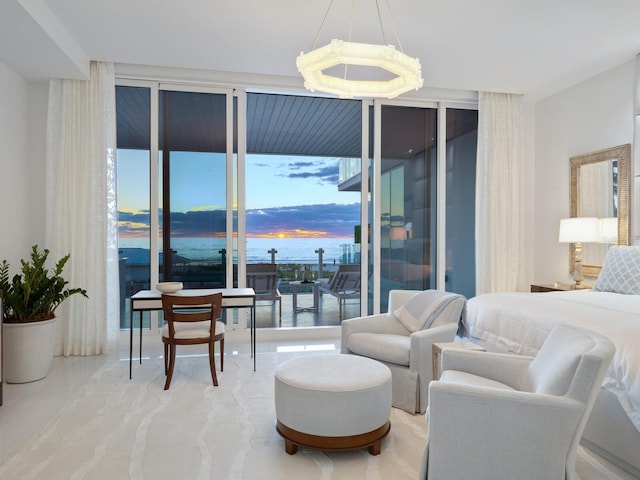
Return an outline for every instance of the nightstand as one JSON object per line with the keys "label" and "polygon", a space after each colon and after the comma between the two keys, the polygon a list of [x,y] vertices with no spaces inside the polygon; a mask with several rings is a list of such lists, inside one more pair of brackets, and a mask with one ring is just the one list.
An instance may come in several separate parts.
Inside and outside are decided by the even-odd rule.
{"label": "nightstand", "polygon": [[534,293],[552,292],[557,291],[585,290],[590,290],[592,286],[584,286],[580,288],[576,288],[571,284],[563,284],[558,283],[554,284],[531,284],[531,292]]}
{"label": "nightstand", "polygon": [[486,351],[486,349],[474,343],[470,342],[440,342],[432,344],[432,356],[433,376],[433,380],[438,380],[440,375],[440,368],[439,363],[440,355],[443,349],[448,348],[453,348],[469,350],[480,351]]}

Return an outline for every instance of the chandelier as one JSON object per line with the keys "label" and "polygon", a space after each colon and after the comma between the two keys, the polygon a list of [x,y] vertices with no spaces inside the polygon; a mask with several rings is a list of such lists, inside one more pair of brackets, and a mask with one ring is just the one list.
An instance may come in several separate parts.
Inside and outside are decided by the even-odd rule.
{"label": "chandelier", "polygon": [[[351,30],[355,0],[353,0],[351,22],[347,41],[332,39],[329,44],[316,48],[317,42],[334,0],[331,0],[322,22],[312,50],[307,53],[301,52],[296,61],[297,66],[305,81],[304,85],[308,90],[334,94],[342,98],[392,98],[411,90],[417,90],[422,87],[421,65],[417,58],[411,58],[403,52],[392,16],[391,20],[396,40],[400,49],[398,50],[392,45],[387,44],[382,22],[378,0],[375,1],[383,40],[383,45],[351,42]],[[349,66],[375,67],[385,71],[393,77],[387,80],[375,79],[364,80],[349,79],[347,75]],[[326,72],[329,68],[344,64],[344,75],[340,77]],[[387,9],[391,11],[387,0]]]}

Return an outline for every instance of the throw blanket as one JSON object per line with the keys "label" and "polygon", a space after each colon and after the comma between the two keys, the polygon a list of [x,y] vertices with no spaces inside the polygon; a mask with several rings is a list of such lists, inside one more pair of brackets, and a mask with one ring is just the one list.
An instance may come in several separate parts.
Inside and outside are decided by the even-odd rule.
{"label": "throw blanket", "polygon": [[401,323],[409,330],[413,332],[430,328],[433,323],[446,308],[455,300],[462,299],[465,305],[462,310],[458,325],[465,324],[466,312],[466,298],[462,295],[436,290],[425,290],[414,295],[395,311],[394,313]]}

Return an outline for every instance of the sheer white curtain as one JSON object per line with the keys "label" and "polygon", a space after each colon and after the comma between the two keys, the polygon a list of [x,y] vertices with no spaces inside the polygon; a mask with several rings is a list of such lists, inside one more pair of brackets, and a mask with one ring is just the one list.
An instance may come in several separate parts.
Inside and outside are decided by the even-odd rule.
{"label": "sheer white curtain", "polygon": [[118,299],[118,276],[117,221],[115,181],[115,160],[116,150],[114,65],[109,63],[92,62],[90,80],[84,81],[54,79],[50,82],[47,126],[46,231],[46,246],[55,260],[68,253],[72,255],[63,273],[71,286],[86,288],[89,299],[76,295],[67,300],[57,311],[58,334],[56,348],[56,355],[93,355],[105,353],[109,347],[116,344],[119,318]]}
{"label": "sheer white curtain", "polygon": [[479,112],[476,192],[476,294],[493,292],[526,290],[526,278],[524,224],[524,180],[523,129],[523,101],[521,95],[479,92]]}

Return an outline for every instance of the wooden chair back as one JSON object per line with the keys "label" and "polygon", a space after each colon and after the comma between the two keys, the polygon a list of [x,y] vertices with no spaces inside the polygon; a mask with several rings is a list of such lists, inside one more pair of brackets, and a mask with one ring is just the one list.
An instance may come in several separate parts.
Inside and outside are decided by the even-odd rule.
{"label": "wooden chair back", "polygon": [[184,295],[162,294],[162,301],[164,318],[168,323],[170,338],[175,337],[175,327],[174,322],[195,322],[210,321],[211,325],[210,332],[213,337],[215,333],[215,323],[217,319],[221,317],[222,303],[222,293],[214,293],[206,295]]}

